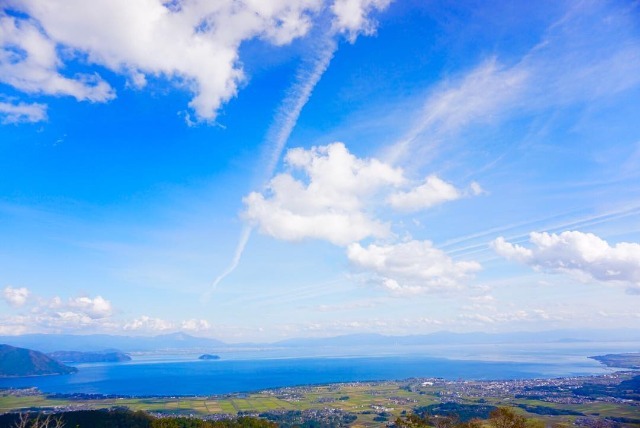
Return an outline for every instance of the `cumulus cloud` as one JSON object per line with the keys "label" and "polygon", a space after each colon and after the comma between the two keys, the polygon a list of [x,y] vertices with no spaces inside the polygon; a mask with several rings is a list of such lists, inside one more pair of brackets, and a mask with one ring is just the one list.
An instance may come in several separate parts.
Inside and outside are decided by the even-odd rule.
{"label": "cumulus cloud", "polygon": [[491,246],[501,256],[527,265],[537,270],[554,273],[568,273],[583,279],[627,284],[636,288],[640,287],[640,244],[636,243],[622,242],[611,246],[606,241],[591,233],[585,233],[577,231],[566,231],[559,234],[532,232],[529,237],[533,247],[529,248],[507,242],[502,236],[492,242]]}
{"label": "cumulus cloud", "polygon": [[57,296],[47,300],[40,299],[40,308],[46,308],[58,311],[70,311],[82,314],[92,319],[98,319],[110,317],[113,313],[113,308],[111,302],[100,296],[93,298],[86,296],[68,298],[66,301]]}
{"label": "cumulus cloud", "polygon": [[134,2],[105,0],[86,2],[80,0],[43,2],[27,0],[12,5],[17,9],[27,13],[31,18],[25,19],[5,16],[2,22],[4,53],[2,80],[20,90],[58,95],[71,95],[80,100],[105,101],[114,97],[112,87],[95,75],[64,77],[59,73],[64,61],[56,51],[57,46],[65,47],[88,62],[106,67],[115,72],[128,75],[134,86],[144,86],[147,76],[161,76],[177,82],[191,91],[194,96],[189,105],[200,119],[214,119],[221,104],[234,96],[244,76],[239,60],[238,49],[244,40],[260,37],[276,45],[283,45],[307,33],[311,25],[310,14],[318,10],[322,3],[317,0],[305,0],[297,2],[264,1],[237,2],[233,1],[213,2],[189,1],[164,3],[153,0]]}
{"label": "cumulus cloud", "polygon": [[6,286],[3,291],[3,296],[6,302],[10,305],[14,307],[19,307],[24,305],[29,297],[31,293],[28,289],[24,287],[18,288],[14,288],[10,286]]}
{"label": "cumulus cloud", "polygon": [[375,22],[372,21],[369,16],[373,11],[380,10],[384,10],[391,2],[391,0],[335,0],[331,8],[335,17],[334,24],[334,29],[339,32],[346,34],[350,41],[354,41],[358,34],[372,34],[375,30]]}
{"label": "cumulus cloud", "polygon": [[71,327],[75,328],[93,325],[95,320],[94,318],[82,312],[66,311],[62,311],[38,317],[40,322],[46,321],[49,326],[62,327],[70,328]]}
{"label": "cumulus cloud", "polygon": [[[242,42],[258,38],[279,47],[308,34],[315,20],[322,21],[326,0],[302,0],[293,2],[278,0],[223,1],[211,2],[192,0],[163,2],[156,0],[127,1],[123,0],[54,0],[43,2],[36,0],[10,0],[0,13],[0,81],[26,93],[65,96],[93,102],[105,102],[115,97],[114,88],[96,73],[64,75],[65,65],[77,60],[90,65],[97,65],[127,77],[127,85],[136,88],[144,88],[149,77],[164,78],[189,91],[193,96],[189,104],[198,120],[213,121],[222,105],[237,94],[239,84],[245,80],[239,50]],[[374,23],[367,17],[372,11],[385,9],[389,0],[337,0],[331,6],[334,33],[345,33],[352,41],[359,33],[370,34],[374,29]]]}
{"label": "cumulus cloud", "polygon": [[112,332],[133,331],[147,333],[181,330],[193,332],[202,332],[211,330],[211,325],[207,320],[194,318],[181,321],[170,321],[145,315],[127,319],[120,319],[114,315],[114,309],[112,303],[101,296],[91,297],[83,296],[63,299],[58,296],[51,298],[44,298],[33,294],[26,288],[15,288],[8,286],[3,289],[3,298],[12,306],[22,308],[23,312],[15,315],[0,316],[0,334],[7,334],[67,332]]}
{"label": "cumulus cloud", "polygon": [[66,77],[59,73],[61,61],[56,50],[56,42],[49,38],[39,27],[37,22],[28,18],[19,18],[0,13],[0,81],[12,86],[22,92],[55,95],[69,95],[80,101],[84,100],[100,102],[106,101],[115,97],[112,88],[103,80],[96,75],[88,74],[80,74],[70,78]]}
{"label": "cumulus cloud", "polygon": [[364,247],[357,243],[351,244],[347,250],[348,259],[355,267],[373,273],[377,281],[385,288],[395,294],[416,294],[432,291],[444,291],[459,288],[464,280],[469,278],[471,274],[481,269],[481,265],[474,261],[455,261],[442,251],[434,247],[430,241],[411,241],[388,245],[371,245]]}
{"label": "cumulus cloud", "polygon": [[109,301],[100,296],[93,298],[87,297],[69,298],[68,307],[76,309],[92,318],[104,318],[110,316],[112,313],[112,306]]}
{"label": "cumulus cloud", "polygon": [[19,288],[5,287],[4,292],[4,297],[12,306],[19,307],[27,306],[29,310],[28,314],[13,319],[20,320],[27,327],[36,327],[44,329],[68,329],[72,330],[90,328],[110,329],[116,327],[112,319],[113,309],[111,302],[100,296],[94,298],[85,296],[71,298],[64,300],[57,296],[49,299],[38,296],[32,296],[30,291],[26,288]]}
{"label": "cumulus cloud", "polygon": [[210,323],[206,320],[200,319],[190,319],[182,321],[181,325],[181,329],[184,330],[194,332],[199,332],[209,330],[211,327]]}
{"label": "cumulus cloud", "polygon": [[370,217],[364,210],[365,201],[374,195],[384,187],[400,185],[404,180],[401,169],[394,168],[375,159],[360,159],[351,154],[342,143],[334,143],[327,146],[315,147],[308,150],[297,148],[288,151],[284,162],[294,170],[300,170],[307,178],[306,182],[297,179],[290,173],[279,174],[269,182],[267,196],[257,192],[253,192],[243,199],[247,209],[243,212],[245,218],[259,227],[260,231],[276,238],[293,241],[309,238],[323,239],[341,246],[369,237],[384,237],[390,235],[389,226]]}
{"label": "cumulus cloud", "polygon": [[85,313],[64,308],[59,310],[54,310],[45,306],[36,306],[30,308],[29,312],[13,316],[8,316],[0,317],[0,324],[5,328],[0,331],[5,331],[9,334],[37,333],[84,332],[109,332],[118,330],[119,325],[110,318],[93,318]]}
{"label": "cumulus cloud", "polygon": [[389,204],[397,209],[408,211],[414,211],[427,208],[444,202],[456,200],[462,196],[462,192],[451,184],[446,182],[435,175],[430,175],[425,179],[424,183],[407,192],[398,192],[390,195],[388,199]]}
{"label": "cumulus cloud", "polygon": [[[291,171],[277,175],[271,180],[265,194],[253,192],[243,199],[246,208],[243,215],[246,220],[258,227],[261,232],[279,239],[294,241],[308,238],[325,240],[339,246],[346,246],[349,262],[394,295],[408,295],[459,288],[463,280],[482,267],[476,262],[455,262],[447,254],[433,246],[430,241],[412,241],[394,244],[361,246],[358,242],[367,238],[393,238],[389,224],[372,216],[376,209],[389,207],[404,211],[416,211],[482,191],[478,183],[473,183],[468,190],[460,190],[435,175],[428,176],[423,183],[413,187],[401,168],[397,168],[376,159],[361,159],[350,153],[342,142],[309,149],[296,148],[288,151],[284,161]],[[303,178],[295,178],[298,172],[302,173]]]}
{"label": "cumulus cloud", "polygon": [[14,123],[34,123],[44,121],[47,119],[47,106],[40,103],[26,103],[20,102],[16,103],[4,102],[0,101],[0,121],[5,124]]}
{"label": "cumulus cloud", "polygon": [[141,330],[146,331],[163,331],[170,330],[175,328],[171,322],[158,318],[151,317],[143,315],[123,325],[123,329],[137,331]]}
{"label": "cumulus cloud", "polygon": [[[290,149],[285,156],[285,163],[292,171],[278,175],[269,182],[265,194],[253,192],[243,199],[246,208],[243,215],[246,220],[258,226],[261,232],[279,239],[294,241],[310,238],[326,240],[336,245],[344,246],[368,238],[385,238],[391,235],[389,224],[373,217],[372,213],[376,206],[386,204],[401,210],[412,211],[428,208],[436,204],[459,198],[466,194],[433,174],[422,184],[413,188],[401,169],[375,159],[362,159],[351,154],[343,143],[337,142],[326,146],[314,147],[308,150],[300,148]],[[298,179],[294,174],[301,171],[304,178]]]}

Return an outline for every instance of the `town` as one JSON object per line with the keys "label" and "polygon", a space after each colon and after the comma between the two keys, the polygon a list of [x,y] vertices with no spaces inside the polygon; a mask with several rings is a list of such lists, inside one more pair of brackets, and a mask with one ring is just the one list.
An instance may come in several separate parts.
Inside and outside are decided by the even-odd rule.
{"label": "town", "polygon": [[592,426],[606,422],[610,426],[634,426],[640,423],[640,377],[637,371],[619,371],[602,375],[540,379],[496,380],[448,380],[441,378],[414,378],[398,381],[368,382],[354,382],[324,385],[311,385],[264,390],[255,392],[204,396],[141,397],[92,394],[45,394],[35,388],[21,389],[8,389],[0,391],[0,413],[31,412],[58,413],[97,409],[121,409],[142,410],[156,417],[182,416],[217,421],[246,416],[262,418],[286,426],[301,425],[312,420],[325,426],[379,426],[392,423],[396,418],[416,412],[434,415],[458,415],[463,419],[477,418],[486,419],[490,411],[499,406],[508,406],[529,417],[542,420],[549,424]]}

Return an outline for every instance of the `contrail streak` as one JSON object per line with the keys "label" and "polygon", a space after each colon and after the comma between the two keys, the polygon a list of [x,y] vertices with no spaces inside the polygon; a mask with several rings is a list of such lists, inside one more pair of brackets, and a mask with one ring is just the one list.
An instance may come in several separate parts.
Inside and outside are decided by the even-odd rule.
{"label": "contrail streak", "polygon": [[231,262],[228,266],[219,276],[215,278],[210,288],[203,296],[203,301],[208,301],[220,282],[237,268],[247,243],[250,237],[252,230],[251,226],[245,225],[242,230],[240,236],[233,258]]}
{"label": "contrail streak", "polygon": [[264,186],[273,175],[288,140],[298,120],[302,110],[310,98],[313,90],[328,67],[337,47],[336,42],[333,37],[326,37],[320,41],[317,49],[318,55],[305,62],[296,75],[296,81],[289,91],[276,113],[275,119],[267,134],[265,155],[267,164],[263,175],[260,179],[259,186]]}
{"label": "contrail streak", "polygon": [[[297,122],[303,108],[310,98],[313,90],[328,67],[337,47],[334,37],[326,36],[321,41],[319,47],[315,50],[318,54],[303,64],[296,75],[295,82],[289,90],[277,111],[274,120],[267,133],[263,158],[266,162],[266,167],[262,175],[256,178],[258,188],[264,188],[274,173],[289,138]],[[220,282],[229,275],[237,268],[250,237],[252,230],[251,226],[245,225],[242,230],[232,261],[228,266],[213,282],[209,290],[203,295],[203,299],[207,301]]]}

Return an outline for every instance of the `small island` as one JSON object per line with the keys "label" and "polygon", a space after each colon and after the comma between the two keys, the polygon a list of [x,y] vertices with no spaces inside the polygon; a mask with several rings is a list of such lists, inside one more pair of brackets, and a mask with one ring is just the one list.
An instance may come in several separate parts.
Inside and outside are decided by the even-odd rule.
{"label": "small island", "polygon": [[200,360],[218,360],[221,358],[217,355],[208,354],[204,354],[197,358]]}

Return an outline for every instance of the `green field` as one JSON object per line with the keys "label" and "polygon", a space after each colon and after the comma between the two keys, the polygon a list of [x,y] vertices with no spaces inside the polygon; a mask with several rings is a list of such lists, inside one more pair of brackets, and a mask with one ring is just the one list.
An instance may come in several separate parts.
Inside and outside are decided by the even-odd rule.
{"label": "green field", "polygon": [[[519,404],[579,412],[587,416],[639,418],[640,408],[637,402],[621,403],[612,402],[554,403],[535,399],[515,398],[497,394],[480,398],[461,394],[458,387],[421,385],[409,389],[407,382],[378,382],[374,383],[358,383],[279,389],[246,394],[234,394],[206,397],[162,398],[126,398],[91,400],[53,399],[40,394],[24,396],[16,396],[6,391],[0,395],[0,413],[30,410],[55,410],[94,409],[116,407],[127,407],[133,410],[144,410],[152,413],[201,416],[217,413],[235,415],[239,412],[247,412],[255,414],[281,410],[338,409],[357,415],[357,419],[353,426],[373,427],[381,424],[373,419],[385,413],[390,421],[406,412],[412,412],[416,407],[452,401],[462,404],[506,405],[515,407]],[[549,423],[572,423],[576,417],[572,415],[550,415],[529,414],[518,407],[518,412],[526,416],[545,420]]]}

